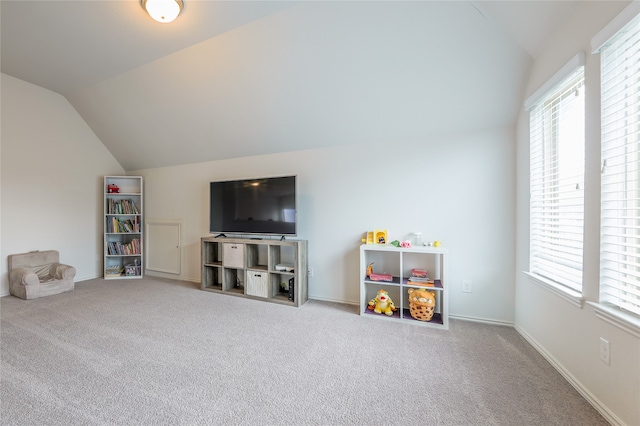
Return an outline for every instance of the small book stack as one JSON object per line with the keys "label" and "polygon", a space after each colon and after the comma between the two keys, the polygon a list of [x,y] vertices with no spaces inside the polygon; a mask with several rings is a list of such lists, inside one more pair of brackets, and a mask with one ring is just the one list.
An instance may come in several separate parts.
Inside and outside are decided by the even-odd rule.
{"label": "small book stack", "polygon": [[411,276],[408,279],[408,284],[417,286],[418,287],[434,287],[434,280],[429,278],[427,270],[414,268],[411,272]]}

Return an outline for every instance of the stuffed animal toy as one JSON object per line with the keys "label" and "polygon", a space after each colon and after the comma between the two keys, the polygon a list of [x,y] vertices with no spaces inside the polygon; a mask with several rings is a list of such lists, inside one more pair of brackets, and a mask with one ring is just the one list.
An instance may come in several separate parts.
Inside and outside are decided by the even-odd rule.
{"label": "stuffed animal toy", "polygon": [[393,302],[389,297],[388,292],[382,289],[377,292],[377,296],[368,303],[368,309],[373,310],[374,312],[379,314],[382,313],[386,314],[388,316],[392,316],[393,312],[397,310]]}
{"label": "stuffed animal toy", "polygon": [[430,321],[433,317],[436,299],[436,293],[433,291],[428,291],[425,289],[420,289],[408,288],[409,298],[410,313],[413,318],[420,321]]}
{"label": "stuffed animal toy", "polygon": [[373,267],[374,261],[367,266],[366,273],[366,277],[370,277],[373,272]]}

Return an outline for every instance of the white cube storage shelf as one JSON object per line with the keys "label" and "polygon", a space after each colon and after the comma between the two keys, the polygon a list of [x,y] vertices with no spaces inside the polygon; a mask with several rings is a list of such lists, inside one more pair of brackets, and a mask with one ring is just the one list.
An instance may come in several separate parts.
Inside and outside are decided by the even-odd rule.
{"label": "white cube storage shelf", "polygon": [[[448,273],[448,251],[442,248],[428,247],[421,247],[403,248],[390,245],[364,244],[360,247],[360,314],[368,318],[378,318],[384,320],[402,322],[445,329],[449,327],[448,314],[448,287],[447,283]],[[408,289],[425,289],[436,293],[436,302],[433,316],[430,321],[421,321],[412,317],[410,311]],[[369,301],[375,298],[377,293],[381,288],[387,291],[396,308],[392,316],[376,313],[368,308]],[[414,268],[427,270],[429,278],[434,280],[433,286],[427,286],[408,282]],[[374,273],[386,273],[392,275],[392,281],[375,281],[367,277],[367,268],[372,262]]]}

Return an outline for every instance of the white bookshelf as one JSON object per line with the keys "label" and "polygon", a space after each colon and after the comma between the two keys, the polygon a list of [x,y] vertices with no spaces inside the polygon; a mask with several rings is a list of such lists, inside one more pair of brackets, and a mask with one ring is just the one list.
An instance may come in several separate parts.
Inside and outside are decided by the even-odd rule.
{"label": "white bookshelf", "polygon": [[[143,240],[143,178],[139,176],[104,176],[104,244],[103,275],[105,279],[141,279],[144,273]],[[113,188],[118,187],[117,191]]]}

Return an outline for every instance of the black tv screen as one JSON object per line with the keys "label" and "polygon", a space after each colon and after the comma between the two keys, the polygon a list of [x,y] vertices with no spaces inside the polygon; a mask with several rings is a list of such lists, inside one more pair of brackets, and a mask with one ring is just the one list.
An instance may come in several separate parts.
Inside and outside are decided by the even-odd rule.
{"label": "black tv screen", "polygon": [[259,234],[295,236],[297,232],[296,176],[276,177],[210,182],[210,232],[221,234]]}

